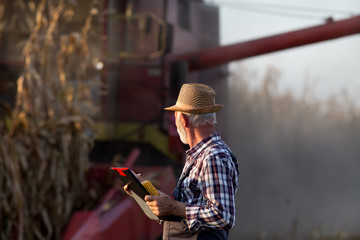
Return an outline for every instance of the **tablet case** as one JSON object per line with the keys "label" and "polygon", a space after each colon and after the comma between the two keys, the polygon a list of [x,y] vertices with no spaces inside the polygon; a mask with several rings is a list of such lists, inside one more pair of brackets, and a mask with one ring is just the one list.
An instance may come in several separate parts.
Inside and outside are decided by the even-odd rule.
{"label": "tablet case", "polygon": [[110,167],[112,169],[118,172],[118,175],[120,179],[124,185],[128,184],[130,181],[129,188],[130,192],[132,195],[134,199],[138,204],[146,215],[151,219],[153,220],[174,221],[181,221],[182,219],[181,217],[169,215],[170,216],[157,216],[152,212],[150,208],[146,203],[144,199],[146,195],[151,195],[145,188],[142,184],[129,168]]}

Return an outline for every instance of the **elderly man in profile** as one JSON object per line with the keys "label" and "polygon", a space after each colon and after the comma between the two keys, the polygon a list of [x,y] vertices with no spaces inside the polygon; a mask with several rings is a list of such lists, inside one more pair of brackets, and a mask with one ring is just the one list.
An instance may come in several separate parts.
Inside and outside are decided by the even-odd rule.
{"label": "elderly man in profile", "polygon": [[176,104],[164,110],[174,111],[178,133],[182,142],[189,145],[190,149],[186,153],[186,161],[181,175],[172,197],[160,192],[160,196],[153,196],[147,195],[144,199],[155,215],[160,216],[172,215],[179,216],[182,220],[178,222],[164,221],[163,239],[228,239],[229,229],[233,227],[235,222],[235,195],[238,184],[238,165],[235,157],[225,142],[221,140],[220,134],[215,131],[216,114],[223,106],[215,103],[215,91],[208,85],[192,83],[182,85]]}

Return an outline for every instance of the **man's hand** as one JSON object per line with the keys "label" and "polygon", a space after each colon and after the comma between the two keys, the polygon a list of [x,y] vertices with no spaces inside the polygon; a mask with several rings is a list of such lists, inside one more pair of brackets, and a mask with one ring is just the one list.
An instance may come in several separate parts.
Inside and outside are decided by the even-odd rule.
{"label": "man's hand", "polygon": [[161,196],[157,196],[147,195],[145,197],[146,204],[148,205],[155,215],[160,216],[174,215],[179,216],[183,218],[186,218],[186,213],[185,209],[186,205],[173,199],[173,198],[160,191],[158,191],[160,195]]}

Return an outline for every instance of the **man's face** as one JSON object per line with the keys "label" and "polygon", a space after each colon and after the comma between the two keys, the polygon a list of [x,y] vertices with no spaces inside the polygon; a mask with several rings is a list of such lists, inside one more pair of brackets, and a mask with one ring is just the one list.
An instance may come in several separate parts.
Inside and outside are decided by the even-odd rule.
{"label": "man's face", "polygon": [[178,112],[173,113],[175,114],[175,119],[176,119],[175,123],[177,128],[177,131],[180,137],[180,139],[184,144],[188,144],[187,141],[187,134],[185,130],[185,128],[182,124],[180,120],[180,115],[182,115]]}

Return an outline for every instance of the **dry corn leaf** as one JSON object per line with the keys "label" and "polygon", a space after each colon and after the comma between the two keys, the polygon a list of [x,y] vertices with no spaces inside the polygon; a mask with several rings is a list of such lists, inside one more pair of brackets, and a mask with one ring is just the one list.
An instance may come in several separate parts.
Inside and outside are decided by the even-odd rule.
{"label": "dry corn leaf", "polygon": [[[86,101],[90,97],[87,86],[81,86],[74,90],[74,86],[66,85],[69,78],[81,80],[78,77],[86,77],[86,65],[84,56],[88,56],[88,50],[84,36],[89,29],[86,29],[81,37],[77,34],[68,34],[73,42],[60,46],[54,41],[57,36],[58,21],[64,9],[62,1],[54,1],[50,2],[43,0],[38,4],[25,9],[36,9],[35,24],[33,30],[24,46],[25,64],[24,74],[18,78],[16,106],[10,119],[11,125],[9,131],[1,141],[0,148],[0,170],[4,172],[0,177],[5,192],[1,196],[0,213],[5,215],[8,221],[5,228],[3,223],[0,219],[1,235],[2,239],[12,239],[12,227],[17,226],[18,239],[60,239],[62,229],[74,208],[74,203],[83,197],[83,192],[85,185],[85,171],[88,166],[88,156],[93,140],[92,136],[84,133],[85,129],[93,127],[92,120],[88,117],[83,115],[85,106],[90,109],[92,104],[89,100],[85,105],[77,101]],[[89,20],[85,25],[90,26]],[[41,211],[41,218],[37,217]],[[47,15],[46,10],[52,14]]]}

